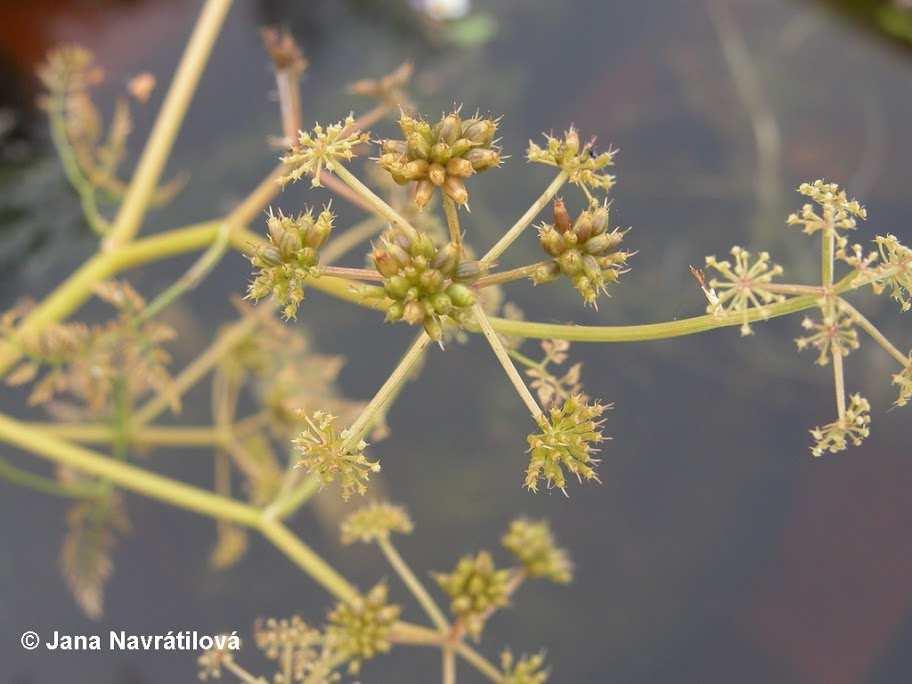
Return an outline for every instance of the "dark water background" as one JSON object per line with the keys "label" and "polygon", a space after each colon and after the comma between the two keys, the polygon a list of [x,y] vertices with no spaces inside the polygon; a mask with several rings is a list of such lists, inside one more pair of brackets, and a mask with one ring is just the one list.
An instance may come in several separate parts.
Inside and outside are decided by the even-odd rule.
{"label": "dark water background", "polygon": [[[555,682],[895,683],[912,681],[912,473],[908,408],[891,411],[890,360],[868,341],[848,361],[848,386],[868,396],[874,408],[873,434],[862,447],[814,461],[809,457],[807,429],[833,414],[830,373],[794,351],[798,317],[762,324],[744,341],[734,328],[685,339],[634,345],[573,345],[572,357],[583,361],[588,392],[616,403],[600,473],[604,486],[572,486],[571,495],[529,495],[519,487],[528,417],[482,339],[433,353],[420,380],[409,386],[391,413],[392,437],[376,447],[390,496],[411,508],[418,530],[399,545],[419,574],[446,569],[464,552],[497,547],[501,531],[518,513],[548,517],[578,566],[571,586],[530,585],[488,624],[482,649],[493,658],[504,644],[526,653],[546,647]],[[260,25],[279,22],[293,29],[312,61],[304,85],[306,119],[329,120],[364,104],[342,93],[342,84],[416,59],[421,109],[433,115],[455,101],[505,114],[503,147],[514,156],[503,169],[474,179],[468,239],[484,247],[538,194],[550,175],[521,161],[527,139],[572,123],[619,148],[614,219],[633,228],[634,268],[597,312],[583,308],[569,287],[512,286],[507,293],[533,319],[616,325],[698,315],[704,306],[686,268],[735,244],[770,251],[795,282],[816,279],[817,247],[782,222],[802,201],[790,190],[801,180],[825,177],[844,184],[869,207],[865,235],[893,231],[907,244],[912,237],[908,161],[912,155],[912,60],[909,53],[867,34],[815,4],[767,0],[717,5],[728,35],[745,42],[762,104],[774,117],[783,141],[767,195],[756,198],[758,172],[750,118],[739,98],[706,5],[701,2],[476,2],[497,31],[482,45],[454,47],[428,31],[405,4],[367,1],[294,3],[236,2],[190,110],[169,170],[189,169],[193,183],[172,205],[149,216],[144,234],[215,216],[243,196],[275,161],[263,140],[278,131],[270,72],[256,33]],[[256,539],[242,564],[218,575],[207,569],[213,521],[136,496],[127,500],[136,532],[119,547],[103,620],[96,624],[82,617],[59,577],[57,559],[66,503],[0,484],[0,680],[11,682],[195,682],[195,657],[188,654],[25,654],[17,643],[23,629],[103,634],[110,628],[151,634],[183,629],[248,633],[255,617],[299,614],[317,622],[330,603],[328,597],[267,543]],[[36,87],[25,72],[47,47],[61,40],[80,40],[96,50],[109,75],[101,94],[109,100],[129,75],[148,68],[160,77],[153,105],[136,122],[146,132],[199,5],[193,1],[112,3],[5,3],[2,95],[17,124],[5,141],[0,180],[0,310],[23,295],[42,296],[90,254],[95,244],[52,156],[40,116],[29,107]],[[412,331],[379,325],[379,317],[314,293],[299,316],[322,350],[349,357],[340,382],[348,396],[368,398],[394,365]],[[239,292],[248,278],[246,262],[231,254],[198,292],[168,314],[182,329],[174,354],[182,365],[233,312],[224,294]],[[397,600],[409,600],[374,550],[340,547],[328,503],[297,515],[293,527],[360,587],[389,576]],[[399,650],[365,668],[364,682],[437,682],[439,656],[430,650]],[[146,465],[193,483],[209,485],[209,454],[165,449]],[[909,325],[892,303],[863,295],[855,298],[903,349],[909,348]],[[159,290],[190,263],[187,257],[129,274],[146,295]],[[203,385],[185,403],[188,424],[207,421],[208,393]],[[296,186],[276,201],[287,210],[326,199]],[[22,393],[3,388],[0,409],[24,417]],[[509,256],[511,266],[537,259],[535,241],[527,238]],[[3,445],[0,452],[21,466],[46,466]],[[460,666],[459,683],[479,681],[475,672]],[[258,664],[252,644],[240,661]],[[343,225],[358,214],[341,208]]]}

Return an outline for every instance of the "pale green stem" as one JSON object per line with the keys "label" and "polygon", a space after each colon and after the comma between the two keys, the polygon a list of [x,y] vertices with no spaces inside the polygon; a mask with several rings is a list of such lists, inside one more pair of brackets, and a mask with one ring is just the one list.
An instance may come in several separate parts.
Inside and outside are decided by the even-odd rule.
{"label": "pale green stem", "polygon": [[377,392],[348,430],[348,434],[342,450],[350,450],[358,443],[373,425],[376,417],[385,407],[390,399],[401,385],[406,382],[413,367],[421,357],[431,340],[427,333],[422,330],[415,339],[389,377]]}
{"label": "pale green stem", "polygon": [[354,280],[382,282],[384,277],[378,271],[370,269],[330,266],[320,266],[321,275],[326,275],[334,277],[346,278]]}
{"label": "pale green stem", "polygon": [[285,519],[297,510],[321,489],[322,481],[318,475],[307,475],[300,483],[296,484],[295,480],[289,480],[288,491],[280,495],[268,506],[264,510],[264,517],[281,520]]}
{"label": "pale green stem", "polygon": [[208,248],[181,277],[152,300],[141,313],[139,319],[141,323],[150,320],[188,291],[193,289],[207,276],[223,257],[230,245],[229,241],[232,224],[226,221],[218,229],[216,238]]}
{"label": "pale green stem", "polygon": [[444,646],[442,654],[442,684],[456,684],[456,668],[455,653],[452,647],[448,646]]}
{"label": "pale green stem", "polygon": [[95,486],[82,486],[64,485],[52,479],[25,470],[13,465],[4,459],[0,457],[0,479],[4,479],[14,485],[21,486],[46,494],[68,498],[89,498],[100,495],[99,489]]}
{"label": "pale green stem", "polygon": [[857,324],[895,360],[904,368],[909,362],[909,357],[905,355],[883,335],[877,327],[846,300],[839,297],[839,305],[847,312],[851,314]]}
{"label": "pale green stem", "polygon": [[444,193],[442,203],[448,227],[450,241],[459,248],[459,254],[462,254],[462,235],[458,213],[458,209],[454,201]]}
{"label": "pale green stem", "polygon": [[239,665],[233,660],[226,660],[222,665],[226,671],[228,671],[235,675],[239,680],[245,684],[268,684],[267,679],[260,677],[256,677]]}
{"label": "pale green stem", "polygon": [[544,413],[525,384],[515,366],[510,358],[509,354],[480,304],[476,303],[473,308],[475,319],[511,382],[537,423],[544,419]]}
{"label": "pale green stem", "polygon": [[467,644],[463,641],[459,641],[453,647],[457,654],[473,666],[490,681],[497,683],[503,682],[503,676],[501,671]]}
{"label": "pale green stem", "polygon": [[193,30],[160,111],[145,146],[116,218],[108,234],[105,247],[106,251],[113,251],[122,244],[131,240],[139,229],[167,161],[193,95],[231,4],[231,0],[207,0]]}
{"label": "pale green stem", "polygon": [[840,420],[844,420],[846,409],[845,386],[843,356],[841,352],[833,350],[832,355],[832,361],[834,376],[834,386],[837,409],[837,414]]}
{"label": "pale green stem", "polygon": [[344,183],[369,204],[376,213],[391,223],[407,231],[413,237],[418,235],[418,231],[403,217],[355,176],[343,165],[332,159],[327,159],[327,167],[339,177]]}
{"label": "pale green stem", "polygon": [[522,279],[528,279],[539,268],[551,262],[548,261],[540,261],[535,263],[512,269],[491,274],[480,278],[473,283],[474,288],[480,289],[495,285],[500,285]]}
{"label": "pale green stem", "polygon": [[92,230],[99,235],[103,235],[110,226],[109,222],[102,216],[98,208],[96,189],[83,173],[67,134],[64,118],[64,111],[63,94],[54,94],[51,98],[49,110],[49,117],[51,138],[66,176],[71,185],[78,195],[84,215]]}
{"label": "pale green stem", "polygon": [[489,264],[495,260],[518,238],[525,229],[546,206],[567,181],[569,177],[566,171],[561,171],[538,198],[532,204],[529,208],[487,253],[481,259],[482,264]]}
{"label": "pale green stem", "polygon": [[450,628],[449,623],[441,610],[432,597],[387,537],[381,537],[377,542],[386,559],[421,606],[434,625],[442,632],[448,632]]}
{"label": "pale green stem", "polygon": [[[210,426],[148,426],[138,427],[131,425],[128,431],[128,439],[131,444],[147,446],[217,447],[223,440],[219,433]],[[114,441],[116,435],[110,426],[102,424],[94,424],[39,422],[27,422],[27,426],[67,440],[90,444],[106,444]]]}
{"label": "pale green stem", "polygon": [[756,289],[778,294],[795,295],[814,295],[818,297],[825,295],[825,289],[820,286],[813,286],[794,284],[770,283],[755,283],[751,286]]}

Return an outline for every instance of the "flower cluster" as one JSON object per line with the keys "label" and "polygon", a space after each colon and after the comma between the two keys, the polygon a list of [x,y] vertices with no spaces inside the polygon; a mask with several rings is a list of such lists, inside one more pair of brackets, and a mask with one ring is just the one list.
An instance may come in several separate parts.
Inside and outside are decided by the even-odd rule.
{"label": "flower cluster", "polygon": [[592,188],[607,192],[615,184],[615,177],[603,171],[607,168],[613,166],[614,150],[595,154],[594,148],[595,139],[581,146],[578,132],[572,127],[564,133],[563,139],[545,134],[546,144],[544,149],[530,140],[527,152],[527,161],[541,163],[559,168],[567,174],[570,182],[580,187],[589,200],[593,201]]}
{"label": "flower cluster", "polygon": [[350,670],[356,673],[360,668],[361,662],[382,653],[388,652],[391,648],[390,633],[401,612],[401,607],[387,602],[388,590],[386,585],[381,583],[377,585],[366,594],[349,603],[341,602],[329,613],[327,633],[335,639],[339,652],[351,659]]}
{"label": "flower cluster", "polygon": [[392,532],[404,534],[410,534],[414,528],[413,523],[404,507],[385,503],[379,503],[375,502],[359,509],[348,516],[341,525],[341,537],[343,545],[358,542],[367,543],[388,538]]}
{"label": "flower cluster", "polygon": [[892,384],[896,385],[899,389],[899,395],[895,402],[895,406],[904,406],[912,400],[912,352],[910,352],[908,360],[901,371],[892,376]]}
{"label": "flower cluster", "polygon": [[885,285],[889,285],[891,289],[891,298],[896,301],[904,312],[912,309],[912,250],[904,245],[894,236],[889,234],[885,236],[876,236],[875,241],[878,248],[881,260],[880,270],[883,275],[875,285],[875,291],[882,291]]}
{"label": "flower cluster", "polygon": [[843,357],[848,356],[851,351],[857,349],[860,345],[857,332],[854,326],[855,321],[851,314],[845,314],[837,311],[833,316],[825,316],[821,322],[817,322],[807,317],[802,320],[802,327],[811,334],[796,339],[796,344],[799,350],[803,350],[809,347],[816,349],[819,353],[817,360],[818,365],[827,365],[832,354],[838,354]]}
{"label": "flower cluster", "polygon": [[532,578],[544,578],[560,584],[570,583],[572,577],[572,565],[567,553],[564,549],[557,547],[549,525],[547,521],[532,521],[525,519],[514,520],[502,539],[502,545],[518,559],[527,575]]}
{"label": "flower cluster", "polygon": [[517,660],[510,651],[504,651],[501,655],[501,667],[503,671],[502,684],[546,684],[551,672],[545,668],[545,657],[543,653],[539,653],[532,655],[523,655]]}
{"label": "flower cluster", "polygon": [[383,277],[383,289],[365,290],[366,295],[383,297],[386,309],[386,321],[391,322],[402,320],[412,325],[421,324],[432,339],[439,341],[443,335],[441,319],[446,317],[458,323],[462,322],[475,301],[475,295],[465,283],[480,274],[477,262],[461,261],[458,246],[450,242],[439,248],[426,233],[413,232],[398,226],[390,228],[370,255],[376,269]]}
{"label": "flower cluster", "polygon": [[[791,214],[787,219],[787,225],[800,225],[805,234],[812,234],[818,231],[841,230],[851,230],[857,227],[857,219],[865,219],[867,215],[864,207],[856,200],[849,200],[845,192],[836,184],[817,180],[812,183],[802,183],[796,191],[808,197],[822,208],[822,213],[818,213],[810,203],[804,205],[799,212]],[[838,235],[840,243],[845,239]]]}
{"label": "flower cluster", "polygon": [[248,289],[248,296],[256,301],[272,294],[283,307],[285,319],[294,318],[305,293],[304,287],[307,279],[318,275],[319,248],[325,243],[333,228],[334,215],[327,206],[316,218],[312,209],[294,216],[286,216],[281,211],[269,213],[267,220],[268,245],[258,245],[250,259],[257,272]]}
{"label": "flower cluster", "polygon": [[489,615],[497,609],[507,605],[509,598],[509,582],[511,574],[510,570],[497,568],[491,555],[486,551],[480,551],[476,556],[465,556],[459,560],[454,570],[450,574],[438,573],[434,576],[440,587],[451,599],[450,609],[463,623],[467,632],[478,639]]}
{"label": "flower cluster", "polygon": [[[271,618],[257,621],[254,626],[254,637],[257,646],[268,660],[278,661],[291,676],[291,681],[303,684],[330,684],[341,679],[339,673],[335,671],[340,664],[341,659],[335,647],[335,639],[307,624],[296,614],[289,619],[279,619]],[[274,682],[284,684],[287,680],[277,673]]]}
{"label": "flower cluster", "polygon": [[355,129],[353,116],[349,115],[345,120],[325,127],[317,122],[312,131],[300,131],[296,142],[285,156],[281,157],[282,162],[292,169],[280,179],[283,183],[300,180],[304,175],[311,175],[311,186],[318,187],[322,185],[320,178],[324,167],[340,160],[351,160],[355,155],[355,147],[360,144],[369,143],[370,135]]}
{"label": "flower cluster", "polygon": [[382,141],[379,163],[399,184],[416,183],[415,203],[424,208],[438,187],[458,205],[468,204],[469,195],[464,181],[474,174],[501,165],[501,154],[495,140],[499,120],[476,115],[466,119],[462,119],[458,110],[445,115],[436,123],[432,124],[424,119],[403,114],[398,122],[404,139],[389,139]]}
{"label": "flower cluster", "polygon": [[706,256],[705,265],[722,276],[724,280],[713,278],[708,282],[708,292],[712,293],[711,300],[707,307],[707,312],[716,315],[726,312],[740,314],[742,322],[740,330],[743,337],[751,333],[749,313],[753,308],[765,316],[766,305],[784,300],[784,295],[772,293],[762,287],[772,282],[773,278],[781,274],[783,270],[780,266],[770,263],[770,255],[766,252],[760,252],[751,264],[751,253],[735,245],[730,252],[733,258],[733,263],[726,260],[720,262],[714,255]]}
{"label": "flower cluster", "polygon": [[858,393],[849,396],[849,405],[846,409],[843,417],[832,423],[812,429],[810,432],[815,442],[811,449],[812,454],[816,457],[822,456],[826,452],[835,453],[846,449],[849,441],[858,447],[869,434],[870,416],[870,403]]}
{"label": "flower cluster", "polygon": [[540,421],[541,432],[529,435],[527,439],[530,447],[530,462],[525,475],[524,486],[533,492],[537,491],[540,480],[544,480],[548,488],[557,487],[566,493],[566,479],[563,468],[567,469],[581,481],[585,479],[599,481],[595,469],[599,461],[593,457],[595,446],[604,440],[601,430],[604,421],[599,418],[610,407],[597,402],[589,403],[575,395],[565,401],[561,407],[553,407]]}
{"label": "flower cluster", "polygon": [[363,453],[368,444],[361,439],[350,445],[347,431],[339,432],[335,426],[336,417],[322,411],[316,411],[312,418],[306,415],[302,416],[309,426],[293,442],[302,457],[297,465],[318,476],[323,484],[330,484],[338,477],[340,481],[342,497],[347,500],[353,493],[366,494],[370,474],[381,471],[378,462],[368,460]]}
{"label": "flower cluster", "polygon": [[[104,324],[90,327],[80,324],[52,324],[42,331],[25,335],[21,339],[21,344],[27,358],[7,377],[7,383],[20,385],[36,380],[28,401],[33,404],[47,403],[57,395],[67,394],[81,404],[70,413],[94,417],[110,415],[118,382],[126,395],[134,400],[153,390],[166,395],[170,392],[171,377],[166,369],[171,357],[162,345],[175,337],[176,333],[171,327],[154,321],[140,321],[139,317],[146,305],[144,300],[127,282],[103,282],[94,287],[94,294],[117,310],[118,315]],[[4,314],[0,321],[0,332],[12,333],[14,324],[29,309],[28,305],[21,305]],[[43,369],[48,370],[38,379]]]}
{"label": "flower cluster", "polygon": [[554,280],[562,274],[570,279],[586,304],[595,306],[598,295],[602,292],[607,292],[607,285],[618,281],[621,274],[626,272],[625,266],[632,253],[618,250],[626,232],[616,228],[609,231],[609,213],[607,204],[594,206],[581,212],[575,222],[571,221],[563,201],[558,198],[553,205],[554,223],[539,226],[539,242],[552,260],[541,265],[532,275],[533,282],[537,284]]}

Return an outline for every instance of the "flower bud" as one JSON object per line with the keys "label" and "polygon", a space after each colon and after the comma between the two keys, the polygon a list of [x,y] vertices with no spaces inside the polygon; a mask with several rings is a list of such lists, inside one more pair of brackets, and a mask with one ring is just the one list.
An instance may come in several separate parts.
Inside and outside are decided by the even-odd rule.
{"label": "flower bud", "polygon": [[438,142],[431,147],[429,156],[432,161],[443,164],[449,159],[451,155],[449,145],[444,142]]}
{"label": "flower bud", "polygon": [[483,269],[480,261],[472,260],[474,261],[464,261],[460,262],[456,270],[455,277],[460,280],[473,280],[482,275]]}
{"label": "flower bud", "polygon": [[582,269],[582,259],[578,251],[574,250],[570,250],[559,256],[557,260],[562,270],[566,275],[571,276],[575,275]]}
{"label": "flower bud", "polygon": [[423,159],[418,159],[404,164],[401,168],[401,175],[408,180],[417,180],[425,176],[428,171],[428,162]]}
{"label": "flower bud", "polygon": [[441,186],[447,178],[445,168],[440,163],[434,162],[428,167],[428,179],[436,186]]}
{"label": "flower bud", "polygon": [[386,280],[384,287],[387,293],[394,299],[402,299],[406,297],[411,286],[411,283],[405,278],[399,275],[394,275]]}
{"label": "flower bud", "polygon": [[453,157],[446,163],[446,174],[463,178],[467,178],[475,173],[475,169],[469,161],[460,157]]}
{"label": "flower bud", "polygon": [[450,145],[450,152],[453,157],[462,157],[467,152],[475,146],[474,142],[464,137],[460,138]]}
{"label": "flower bud", "polygon": [[446,315],[453,309],[453,303],[449,296],[445,292],[440,292],[433,296],[430,301],[436,313],[442,315]]}
{"label": "flower bud", "polygon": [[601,279],[601,269],[597,261],[593,256],[587,254],[582,257],[582,268],[584,273],[591,281],[596,282]]}
{"label": "flower bud", "polygon": [[419,282],[420,287],[426,292],[435,292],[439,290],[443,283],[443,275],[437,270],[427,270],[420,275]]}
{"label": "flower bud", "polygon": [[566,233],[571,229],[572,223],[568,212],[562,199],[556,198],[553,203],[554,226],[561,233]]}
{"label": "flower bud", "polygon": [[436,317],[428,316],[423,320],[423,327],[428,336],[435,341],[440,341],[444,335],[440,321]]}
{"label": "flower bud", "polygon": [[403,155],[408,152],[408,146],[406,142],[401,140],[387,139],[382,141],[381,146],[381,150],[384,155],[388,154]]}
{"label": "flower bud", "polygon": [[468,199],[468,193],[462,180],[452,176],[446,178],[443,189],[447,196],[459,205],[463,205],[467,203]]}
{"label": "flower bud", "polygon": [[377,271],[386,278],[396,275],[399,270],[399,266],[389,253],[381,249],[375,249],[371,252],[371,258]]}
{"label": "flower bud", "polygon": [[577,239],[578,243],[583,243],[589,239],[593,234],[594,231],[593,218],[591,213],[587,211],[582,211],[573,227],[573,231]]}
{"label": "flower bud", "polygon": [[463,157],[470,162],[476,171],[482,171],[498,165],[500,161],[500,155],[496,150],[490,149],[476,148],[467,152]]}
{"label": "flower bud", "polygon": [[552,226],[545,225],[539,230],[539,241],[545,251],[552,256],[556,257],[563,253],[566,249],[566,244],[560,233]]}
{"label": "flower bud", "polygon": [[470,119],[465,122],[463,126],[463,136],[467,139],[474,143],[485,145],[491,143],[497,130],[497,124],[491,119]]}
{"label": "flower bud", "polygon": [[440,271],[445,275],[452,275],[458,264],[460,252],[458,246],[452,243],[449,243],[440,249],[430,265]]}
{"label": "flower bud", "polygon": [[557,278],[560,273],[558,265],[552,262],[540,265],[531,273],[531,278],[534,284],[542,284],[552,281]]}
{"label": "flower bud", "polygon": [[456,283],[451,285],[447,288],[446,293],[456,307],[463,308],[470,306],[475,303],[475,297],[471,289],[464,285]]}
{"label": "flower bud", "polygon": [[404,306],[403,319],[409,324],[414,325],[424,320],[425,316],[425,310],[423,305],[417,301],[410,301]]}
{"label": "flower bud", "polygon": [[455,113],[451,113],[444,117],[440,123],[439,136],[443,141],[449,144],[453,143],[459,138],[461,131],[461,122],[459,116]]}
{"label": "flower bud", "polygon": [[578,133],[574,127],[572,127],[566,132],[564,141],[566,150],[569,156],[574,156],[578,154],[580,147],[580,142]]}
{"label": "flower bud", "polygon": [[406,140],[408,153],[409,154],[415,157],[426,159],[430,156],[431,145],[427,138],[416,132],[409,135]]}
{"label": "flower bud", "polygon": [[403,318],[404,306],[398,302],[393,302],[387,306],[385,317],[385,322],[395,322]]}
{"label": "flower bud", "polygon": [[420,180],[417,185],[415,195],[415,202],[418,207],[421,208],[425,207],[432,197],[434,189],[434,185],[428,180]]}

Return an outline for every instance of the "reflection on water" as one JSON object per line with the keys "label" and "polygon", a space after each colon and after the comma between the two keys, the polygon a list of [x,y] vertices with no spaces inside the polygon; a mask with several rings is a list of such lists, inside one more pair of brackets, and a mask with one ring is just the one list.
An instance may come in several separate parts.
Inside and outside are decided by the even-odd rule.
{"label": "reflection on water", "polygon": [[[599,487],[575,487],[571,497],[526,494],[519,486],[528,417],[481,340],[432,353],[421,379],[409,386],[390,416],[394,435],[378,447],[390,496],[410,506],[419,526],[401,549],[422,572],[447,568],[465,551],[495,546],[508,521],[518,513],[548,516],[578,563],[577,581],[569,587],[535,587],[489,625],[484,644],[491,655],[503,643],[520,652],[546,647],[558,682],[898,682],[912,678],[909,572],[912,559],[908,416],[892,410],[886,358],[867,344],[851,358],[849,379],[875,406],[873,435],[863,447],[812,463],[805,429],[830,413],[829,375],[792,351],[799,321],[788,318],[757,326],[757,335],[742,341],[734,330],[652,344],[573,346],[590,393],[615,402]],[[300,37],[312,62],[304,86],[307,119],[329,119],[360,105],[339,87],[355,78],[383,73],[408,57],[419,64],[420,104],[432,115],[455,101],[505,115],[503,146],[513,157],[504,168],[475,180],[468,238],[483,247],[540,191],[548,174],[521,161],[526,139],[573,123],[620,149],[614,214],[637,254],[633,270],[597,312],[582,308],[569,287],[511,288],[507,294],[534,319],[622,324],[689,316],[704,306],[686,268],[735,244],[768,249],[797,281],[814,277],[815,251],[782,220],[801,200],[790,191],[799,180],[824,176],[843,183],[868,205],[871,229],[911,239],[907,165],[912,148],[907,119],[912,103],[909,56],[885,46],[817,7],[786,2],[680,3],[472,3],[490,31],[486,44],[453,43],[404,3],[262,2],[236,5],[192,107],[170,170],[188,169],[194,176],[187,193],[151,218],[149,231],[210,217],[241,197],[274,161],[264,139],[279,132],[269,75],[255,28],[280,21]],[[83,632],[112,627],[157,633],[189,628],[246,632],[258,614],[320,616],[329,600],[270,547],[258,541],[240,567],[215,576],[206,569],[212,522],[135,497],[128,500],[137,534],[119,550],[105,618],[97,627],[81,618],[57,575],[62,503],[1,485],[5,532],[0,564],[0,628],[14,635],[29,625]],[[40,122],[18,107],[0,179],[1,310],[23,294],[40,296],[90,252],[93,243],[44,141]],[[92,45],[109,68],[109,95],[140,69],[169,74],[198,3],[115,3],[105,11],[49,17],[41,44],[75,38]],[[323,350],[350,357],[341,382],[351,396],[368,397],[397,358],[410,332],[314,294],[300,316]],[[27,657],[7,639],[0,656],[11,682],[50,681],[79,670],[77,681],[185,681],[194,677],[193,659],[179,655]],[[239,291],[248,277],[245,262],[231,256],[177,315],[183,336],[175,351],[181,363],[232,313],[223,293]],[[339,548],[326,505],[295,521],[307,540],[362,587],[390,572],[370,550]],[[364,681],[411,682],[438,667],[434,653],[399,652],[367,668]],[[160,470],[200,484],[211,481],[205,454],[172,452],[154,456]],[[133,281],[143,292],[155,292],[184,268],[183,262],[145,269]],[[891,305],[873,300],[867,310],[908,347],[908,330]],[[205,422],[207,395],[202,389],[187,400],[186,422]],[[322,199],[295,185],[280,198],[285,209]],[[527,238],[505,266],[535,259],[534,241]],[[0,409],[21,412],[21,395],[4,389]],[[3,81],[22,103],[32,94],[12,75]],[[358,215],[340,206],[342,225]],[[36,55],[16,50],[21,65]],[[136,122],[145,131],[153,111]]]}

